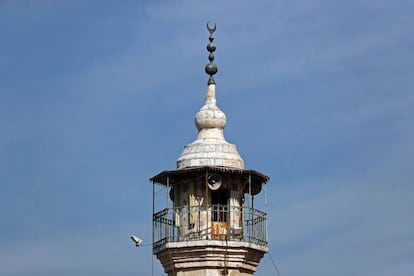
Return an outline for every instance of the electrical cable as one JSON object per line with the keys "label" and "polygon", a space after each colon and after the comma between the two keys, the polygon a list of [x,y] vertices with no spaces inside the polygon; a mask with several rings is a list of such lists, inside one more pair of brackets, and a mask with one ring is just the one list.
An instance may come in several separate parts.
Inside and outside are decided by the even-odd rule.
{"label": "electrical cable", "polygon": [[270,253],[270,251],[267,253],[270,258],[273,265],[278,275],[278,276],[282,276],[281,275],[274,260],[273,259]]}

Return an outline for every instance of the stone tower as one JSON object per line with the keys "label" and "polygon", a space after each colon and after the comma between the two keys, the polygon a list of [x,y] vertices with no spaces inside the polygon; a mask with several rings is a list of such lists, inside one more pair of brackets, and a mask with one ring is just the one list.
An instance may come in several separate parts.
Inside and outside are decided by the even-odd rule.
{"label": "stone tower", "polygon": [[198,135],[194,142],[185,146],[177,161],[177,169],[164,171],[150,179],[154,185],[160,185],[166,188],[166,207],[159,211],[154,210],[153,219],[153,252],[160,261],[167,275],[191,276],[236,275],[253,275],[260,260],[267,251],[267,213],[253,208],[254,196],[261,192],[262,186],[270,179],[265,175],[252,169],[244,169],[244,162],[234,145],[227,142],[224,137],[223,131],[226,125],[226,115],[217,107],[215,91],[216,86],[213,76],[217,71],[217,66],[213,63],[215,47],[213,34],[217,27],[211,28],[207,23],[207,28],[210,33],[208,48],[210,63],[205,66],[206,73],[210,75],[204,104],[195,116],[195,124],[198,130]]}

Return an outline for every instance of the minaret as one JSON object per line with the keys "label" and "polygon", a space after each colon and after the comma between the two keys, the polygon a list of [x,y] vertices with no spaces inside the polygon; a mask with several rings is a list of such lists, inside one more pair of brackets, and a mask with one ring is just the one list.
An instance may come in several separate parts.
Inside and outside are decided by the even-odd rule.
{"label": "minaret", "polygon": [[210,63],[206,65],[205,71],[209,76],[208,85],[204,104],[195,116],[195,124],[198,130],[198,134],[194,142],[185,146],[177,161],[177,169],[164,171],[151,178],[152,183],[165,186],[168,200],[165,208],[153,214],[153,252],[161,262],[167,275],[189,276],[196,275],[253,275],[260,260],[268,250],[267,235],[267,213],[253,208],[254,196],[260,193],[263,185],[270,179],[258,171],[244,169],[244,163],[235,146],[225,140],[223,131],[226,125],[226,115],[217,107],[215,91],[216,84],[213,76],[218,70],[214,60],[214,52],[216,48],[213,35],[217,27],[211,28],[207,22],[207,28],[210,33],[207,49]]}

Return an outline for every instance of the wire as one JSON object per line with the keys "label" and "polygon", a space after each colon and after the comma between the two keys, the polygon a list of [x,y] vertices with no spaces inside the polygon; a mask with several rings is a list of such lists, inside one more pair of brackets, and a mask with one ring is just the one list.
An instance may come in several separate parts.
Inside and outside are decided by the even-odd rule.
{"label": "wire", "polygon": [[137,247],[148,246],[152,246],[152,244],[142,244]]}
{"label": "wire", "polygon": [[270,250],[268,253],[268,257],[269,256],[274,267],[278,275],[281,276],[281,275],[274,260],[273,259],[270,253]]}
{"label": "wire", "polygon": [[152,262],[151,266],[152,264],[151,271],[151,275],[154,276],[154,254],[152,254]]}
{"label": "wire", "polygon": [[158,194],[166,189],[166,187],[161,187],[159,190],[154,193],[155,194],[157,195]]}

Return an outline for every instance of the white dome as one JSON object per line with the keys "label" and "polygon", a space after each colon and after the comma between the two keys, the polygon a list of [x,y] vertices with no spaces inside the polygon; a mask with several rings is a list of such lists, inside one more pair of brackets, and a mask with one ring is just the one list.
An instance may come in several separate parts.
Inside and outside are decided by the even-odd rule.
{"label": "white dome", "polygon": [[185,146],[183,151],[177,161],[177,168],[193,167],[198,166],[222,166],[244,169],[244,162],[237,151],[236,146],[227,142],[224,137],[223,130],[226,125],[226,115],[216,106],[215,89],[215,84],[210,84],[207,90],[205,104],[195,116],[195,124],[199,132],[196,140],[192,143]]}

